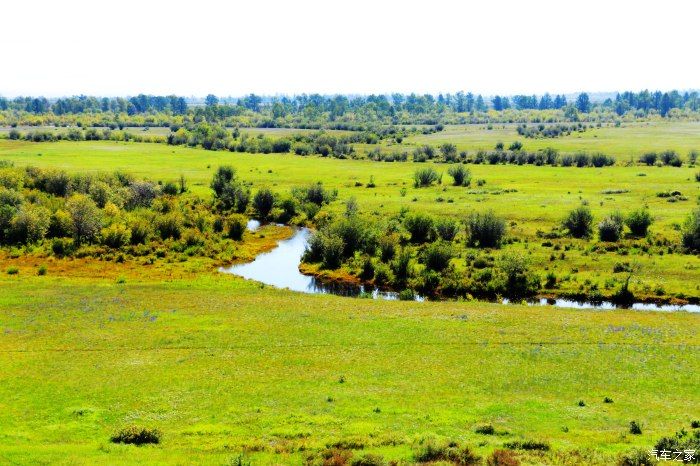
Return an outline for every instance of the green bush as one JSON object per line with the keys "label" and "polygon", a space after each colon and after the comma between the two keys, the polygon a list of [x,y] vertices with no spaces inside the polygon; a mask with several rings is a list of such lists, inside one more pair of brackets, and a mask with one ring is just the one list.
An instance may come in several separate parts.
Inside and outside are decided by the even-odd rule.
{"label": "green bush", "polygon": [[174,239],[179,239],[182,233],[183,225],[184,221],[181,214],[178,212],[170,212],[166,214],[157,216],[155,222],[155,228],[159,235],[163,240],[171,238]]}
{"label": "green bush", "polygon": [[145,219],[141,218],[133,218],[129,223],[130,231],[131,229],[130,241],[132,245],[145,244],[149,240],[153,233],[153,229],[151,223]]}
{"label": "green bush", "polygon": [[563,223],[564,227],[568,230],[570,235],[576,238],[585,238],[590,236],[592,229],[593,216],[590,210],[587,206],[580,206],[570,212]]}
{"label": "green bush", "polygon": [[415,243],[422,243],[431,241],[434,235],[434,221],[432,217],[426,214],[420,213],[415,213],[407,215],[402,223],[411,236],[411,241]]}
{"label": "green bush", "polygon": [[378,245],[380,254],[380,258],[382,262],[388,262],[392,260],[395,256],[397,243],[396,238],[392,235],[381,235],[378,239]]}
{"label": "green bush", "polygon": [[49,225],[48,236],[53,238],[60,237],[67,237],[72,236],[73,226],[72,218],[69,213],[64,210],[59,209],[52,214]]}
{"label": "green bush", "polygon": [[371,454],[366,454],[362,456],[351,461],[351,466],[383,466],[387,464],[383,457],[379,455]]}
{"label": "green bush", "polygon": [[700,252],[700,208],[697,208],[687,219],[683,225],[682,234],[682,244],[689,252]]}
{"label": "green bush", "polygon": [[495,272],[492,282],[492,287],[502,295],[511,298],[521,298],[535,295],[540,290],[540,278],[530,269],[528,259],[522,255],[514,253],[507,253],[502,255],[496,265]]}
{"label": "green bush", "polygon": [[468,446],[460,447],[454,442],[441,441],[431,438],[422,438],[413,447],[413,457],[416,462],[421,463],[428,463],[442,461],[462,466],[471,466],[480,465],[482,461]]}
{"label": "green bush", "polygon": [[267,219],[267,218],[271,211],[274,206],[275,200],[274,195],[270,189],[266,188],[262,188],[257,191],[253,198],[253,207],[255,211],[261,220]]}
{"label": "green bush", "polygon": [[652,456],[651,456],[647,450],[639,449],[635,449],[620,455],[617,461],[616,466],[656,466],[658,463],[656,459]]}
{"label": "green bush", "polygon": [[435,225],[435,229],[437,233],[440,238],[446,241],[453,241],[459,231],[459,226],[457,222],[448,218],[437,220]]}
{"label": "green bush", "polygon": [[449,243],[441,242],[436,242],[428,245],[422,253],[422,261],[428,270],[440,272],[449,266],[450,261],[454,256],[454,251]]}
{"label": "green bush", "polygon": [[641,426],[638,422],[634,420],[630,422],[629,426],[629,430],[630,434],[636,435],[640,435],[642,434],[642,430]]}
{"label": "green bush", "polygon": [[623,230],[623,221],[622,216],[618,213],[613,213],[613,214],[603,219],[598,225],[599,240],[606,242],[615,242],[619,240]]}
{"label": "green bush", "polygon": [[37,275],[42,276],[43,276],[47,275],[48,270],[46,265],[42,265],[38,268]]}
{"label": "green bush", "polygon": [[19,274],[19,268],[15,266],[11,266],[6,269],[6,273],[9,275],[15,275]]}
{"label": "green bush", "polygon": [[495,248],[500,247],[502,241],[505,235],[506,229],[506,221],[499,217],[492,211],[488,211],[481,213],[473,213],[467,219],[468,244],[470,247],[491,248]]}
{"label": "green bush", "polygon": [[85,195],[77,194],[70,197],[66,203],[66,211],[70,214],[73,228],[73,235],[77,243],[90,242],[94,240],[100,232],[102,221],[102,214],[93,200]]}
{"label": "green bush", "polygon": [[30,244],[38,241],[44,238],[48,231],[50,223],[50,213],[46,208],[29,204],[24,204],[11,219],[9,227],[9,236],[12,241],[19,243]]}
{"label": "green bush", "polygon": [[440,178],[438,174],[434,169],[430,167],[416,169],[414,176],[414,187],[426,187],[438,182]]}
{"label": "green bush", "polygon": [[454,186],[470,186],[471,182],[471,171],[462,165],[460,164],[451,166],[448,170],[448,174],[453,178],[453,182]]}
{"label": "green bush", "polygon": [[247,226],[247,219],[243,215],[237,214],[233,214],[226,218],[225,226],[226,224],[226,236],[230,239],[237,241],[240,241],[242,238]]}
{"label": "green bush", "polygon": [[124,225],[120,224],[114,224],[102,229],[102,243],[112,248],[117,249],[129,244],[131,240],[131,229]]}
{"label": "green bush", "polygon": [[139,445],[146,444],[156,444],[160,443],[162,434],[159,430],[134,426],[130,426],[122,429],[110,437],[110,441],[113,443],[118,443]]}
{"label": "green bush", "polygon": [[639,237],[643,237],[647,235],[648,229],[653,222],[653,218],[647,209],[641,208],[630,213],[625,220],[625,222],[633,235]]}

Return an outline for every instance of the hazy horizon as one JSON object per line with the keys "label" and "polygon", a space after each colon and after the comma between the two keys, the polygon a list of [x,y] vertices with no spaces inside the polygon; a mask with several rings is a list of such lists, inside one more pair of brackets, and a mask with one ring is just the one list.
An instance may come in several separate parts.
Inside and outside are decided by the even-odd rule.
{"label": "hazy horizon", "polygon": [[227,4],[201,0],[194,9],[186,2],[139,2],[128,0],[104,10],[85,0],[54,2],[38,0],[4,5],[5,18],[32,18],[29,32],[26,21],[6,21],[0,33],[0,40],[11,45],[5,52],[5,65],[0,82],[0,96],[43,96],[52,98],[72,95],[125,96],[141,94],[193,96],[292,95],[308,93],[358,95],[400,93],[434,94],[467,91],[486,95],[608,93],[620,91],[697,89],[700,64],[687,54],[687,44],[694,43],[694,4],[679,0],[669,0],[662,11],[651,2],[636,2],[632,7],[595,0],[578,9],[563,10],[559,2],[544,0],[525,3],[506,0],[463,4],[444,1],[431,2],[429,16],[423,4],[359,1],[348,4],[303,0],[299,2],[239,2]]}

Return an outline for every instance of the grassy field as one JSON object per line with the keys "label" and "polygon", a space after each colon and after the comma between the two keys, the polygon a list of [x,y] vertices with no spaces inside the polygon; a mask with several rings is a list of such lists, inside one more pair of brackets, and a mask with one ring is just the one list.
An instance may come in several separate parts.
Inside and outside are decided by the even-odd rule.
{"label": "grassy field", "polygon": [[626,161],[632,158],[636,161],[639,155],[649,151],[661,151],[671,149],[686,157],[690,150],[700,150],[700,122],[640,122],[636,123],[623,123],[620,127],[608,126],[590,129],[584,132],[558,138],[527,139],[517,134],[517,124],[494,124],[492,130],[487,130],[487,125],[472,125],[446,126],[444,131],[427,135],[410,136],[403,142],[410,144],[432,144],[453,143],[461,150],[473,151],[478,150],[492,150],[498,141],[509,144],[517,140],[522,142],[525,150],[533,151],[549,147],[565,152],[583,151],[588,152],[602,152],[606,154],[616,156],[619,160]]}
{"label": "grassy field", "polygon": [[[620,453],[635,447],[650,449],[658,439],[690,425],[700,412],[700,384],[697,377],[699,315],[684,312],[588,311],[468,302],[388,302],[291,293],[217,273],[213,260],[158,262],[154,265],[9,254],[0,257],[0,464],[234,464],[241,454],[253,464],[297,464],[330,445],[350,445],[355,458],[372,452],[391,460],[411,462],[413,445],[423,437],[449,438],[474,449],[483,456],[513,440],[547,440],[552,451],[516,453],[524,464],[611,465]],[[572,247],[565,259],[552,261],[535,232],[552,230],[569,210],[586,199],[598,219],[616,209],[626,211],[647,204],[657,220],[651,228],[653,238],[678,242],[678,226],[695,206],[700,186],[692,177],[698,168],[622,166],[595,168],[469,165],[474,179],[485,179],[484,186],[413,188],[411,179],[418,164],[373,162],[287,155],[242,154],[151,144],[108,142],[35,143],[0,140],[0,160],[77,172],[125,171],[154,180],[173,181],[184,173],[193,192],[208,197],[211,177],[219,165],[232,164],[244,180],[282,192],[320,180],[340,194],[328,208],[340,213],[347,198],[355,196],[362,210],[380,219],[406,208],[462,218],[472,211],[492,209],[507,219],[510,233],[525,240],[506,247],[528,252],[538,269],[572,275],[574,283],[601,283],[611,276],[614,263],[633,259],[614,252],[592,253],[596,241],[561,240]],[[699,296],[700,257],[675,253],[660,255],[634,254],[642,269],[634,284],[637,290],[660,284],[670,293]],[[164,433],[161,445],[139,447],[111,444],[110,435],[128,424],[156,428]],[[237,258],[248,259],[290,232],[270,225],[256,235],[248,233]],[[680,190],[689,200],[671,203],[655,195],[659,191]],[[493,424],[497,435],[476,434],[476,425]],[[629,434],[631,420],[642,423],[642,435]],[[39,265],[47,265],[48,276],[36,276]],[[11,266],[19,267],[17,276],[4,273]],[[372,176],[377,187],[365,187]]]}
{"label": "grassy field", "polygon": [[[455,439],[485,455],[503,443],[519,439],[547,439],[553,447],[549,453],[518,454],[525,464],[610,464],[617,453],[634,447],[651,448],[656,439],[687,426],[700,409],[700,387],[695,373],[700,353],[697,343],[699,316],[686,313],[604,312],[456,303],[403,303],[296,294],[206,272],[186,279],[173,279],[136,270],[126,271],[119,265],[107,266],[100,278],[76,277],[51,263],[47,277],[39,277],[26,267],[16,276],[0,275],[0,437],[0,462],[8,464],[228,464],[242,452],[255,464],[300,464],[306,455],[338,441],[355,445],[355,457],[371,451],[388,459],[411,460],[411,445],[420,437],[435,435]],[[109,436],[121,427],[132,424],[158,428],[164,433],[161,445],[139,447],[110,444]],[[500,435],[479,435],[473,428],[490,422]],[[643,435],[629,435],[629,421],[642,422]],[[118,275],[126,276],[126,283],[116,284]],[[615,402],[603,404],[606,395]]]}
{"label": "grassy field", "polygon": [[[693,177],[698,168],[680,167],[619,166],[600,168],[549,167],[498,165],[469,165],[473,178],[486,180],[485,186],[468,188],[449,186],[449,175],[444,175],[445,185],[417,189],[412,186],[412,177],[418,163],[389,163],[274,154],[243,154],[150,144],[107,142],[75,142],[37,143],[0,140],[0,159],[10,160],[19,165],[62,168],[71,172],[124,171],[155,180],[174,181],[183,173],[195,193],[208,196],[211,177],[219,165],[232,164],[243,179],[260,186],[266,185],[283,194],[294,187],[322,180],[327,187],[339,189],[339,199],[330,208],[343,211],[345,199],[356,197],[362,210],[380,219],[405,207],[438,215],[449,215],[464,218],[471,212],[491,209],[508,220],[511,233],[538,246],[543,241],[535,236],[537,231],[548,232],[560,223],[569,210],[587,201],[598,221],[615,210],[626,212],[646,204],[656,219],[650,230],[654,237],[676,243],[680,241],[679,227],[695,206],[700,187]],[[613,252],[592,255],[589,248],[592,243],[579,240],[565,240],[571,249],[563,260],[551,261],[552,250],[521,243],[512,246],[528,253],[539,268],[574,278],[568,284],[574,291],[584,284],[597,283],[603,290],[605,281],[613,277],[612,271],[616,263],[634,260],[641,265],[639,280],[635,279],[636,294],[652,296],[659,284],[668,295],[699,296],[700,257],[682,254],[624,256]],[[689,199],[672,203],[655,195],[663,191],[679,191]],[[373,176],[376,189],[364,187]],[[435,165],[440,172],[447,172],[447,165]],[[605,194],[610,190],[628,191],[617,194]]]}

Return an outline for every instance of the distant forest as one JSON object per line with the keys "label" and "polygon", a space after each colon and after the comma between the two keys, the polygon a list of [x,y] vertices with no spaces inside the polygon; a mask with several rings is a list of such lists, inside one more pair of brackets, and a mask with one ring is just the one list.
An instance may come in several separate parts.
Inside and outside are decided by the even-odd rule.
{"label": "distant forest", "polygon": [[588,113],[594,111],[609,112],[622,116],[632,111],[637,116],[656,114],[666,118],[673,109],[695,112],[700,111],[700,96],[697,91],[687,92],[653,92],[645,90],[640,92],[624,92],[600,102],[594,102],[587,92],[581,93],[569,103],[565,95],[545,95],[484,96],[467,92],[433,95],[401,94],[358,96],[312,94],[289,97],[271,97],[252,94],[236,99],[228,98],[222,99],[210,94],[203,100],[171,95],[167,96],[139,95],[132,97],[107,97],[77,96],[54,99],[35,97],[0,98],[0,111],[61,115],[91,113],[111,113],[133,115],[155,113],[169,113],[173,115],[183,115],[204,110],[207,116],[217,119],[237,116],[247,112],[264,113],[274,119],[283,118],[294,115],[312,118],[324,113],[330,121],[351,114],[365,115],[372,114],[382,118],[404,113],[411,115],[438,115],[446,113],[482,113],[490,110],[501,111],[510,110],[568,110],[567,118],[571,120],[572,113]]}

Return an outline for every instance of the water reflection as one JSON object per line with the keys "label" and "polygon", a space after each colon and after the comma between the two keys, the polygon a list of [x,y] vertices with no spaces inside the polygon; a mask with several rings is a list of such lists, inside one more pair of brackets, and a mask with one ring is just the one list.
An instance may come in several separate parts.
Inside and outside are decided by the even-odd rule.
{"label": "water reflection", "polygon": [[[333,283],[324,283],[311,276],[304,275],[298,269],[311,232],[306,228],[299,228],[291,238],[279,242],[276,248],[266,253],[260,254],[254,261],[249,263],[220,268],[220,271],[233,274],[280,288],[286,288],[297,292],[321,294],[331,294],[349,297],[362,297],[393,300],[397,300],[399,294],[362,286]],[[615,309],[619,307],[610,302],[580,302],[564,299],[543,299],[528,301],[528,305],[536,305],[583,309]],[[630,308],[638,310],[700,312],[700,305],[660,305],[644,303],[635,303]],[[253,232],[260,227],[260,222],[256,220],[249,220],[247,228]],[[502,304],[510,304],[509,300],[504,299]],[[418,295],[416,300],[423,300]]]}

